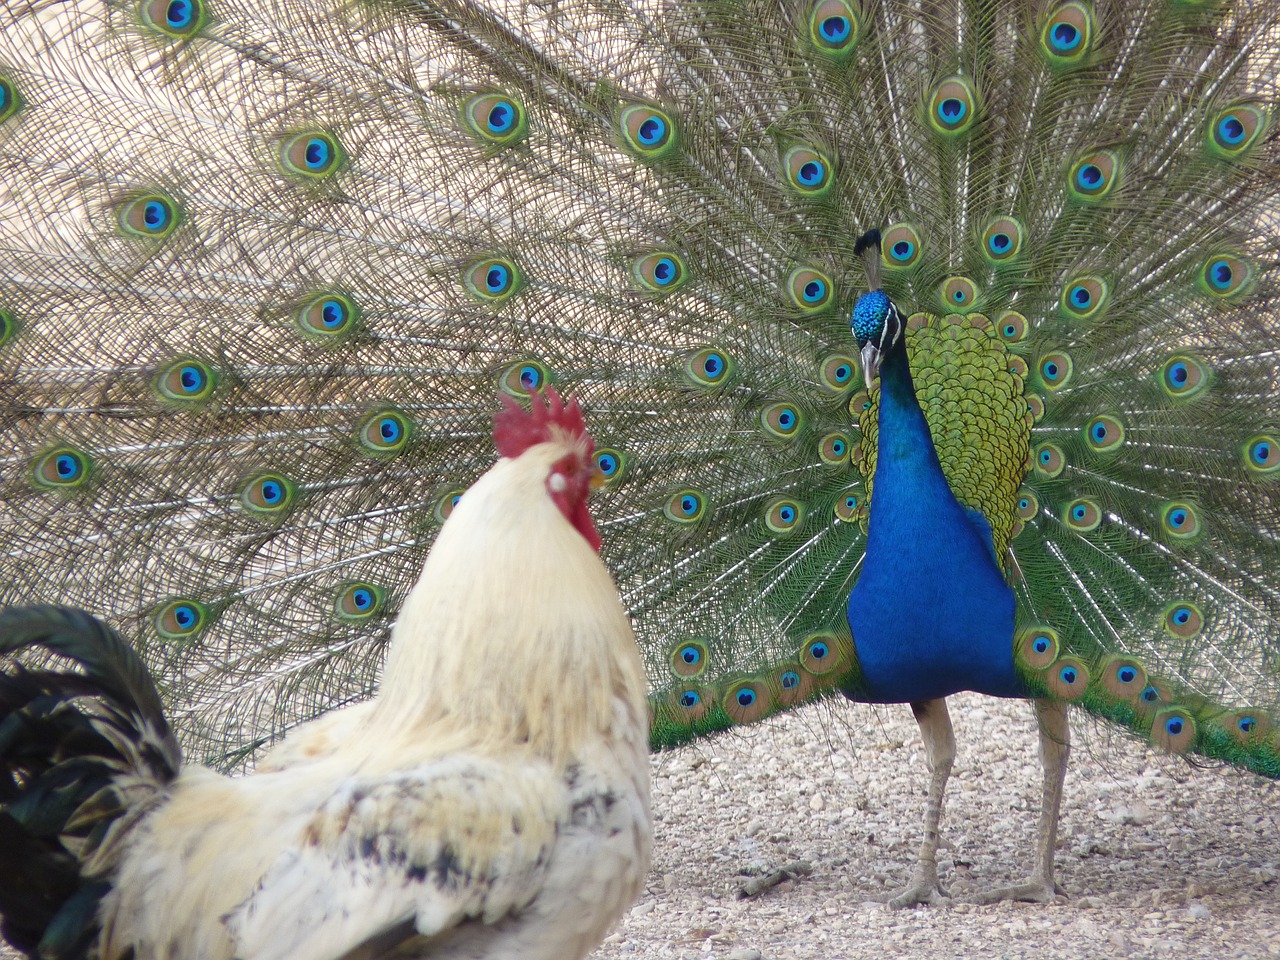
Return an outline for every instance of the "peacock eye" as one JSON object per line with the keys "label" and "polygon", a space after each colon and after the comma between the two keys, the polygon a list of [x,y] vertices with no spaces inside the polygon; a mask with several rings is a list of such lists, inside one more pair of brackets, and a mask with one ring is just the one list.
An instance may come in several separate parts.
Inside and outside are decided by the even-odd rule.
{"label": "peacock eye", "polygon": [[789,274],[786,290],[791,302],[806,314],[815,314],[831,304],[833,287],[830,278],[816,269],[806,267],[794,270]]}
{"label": "peacock eye", "polygon": [[312,131],[299,134],[285,140],[281,145],[278,160],[283,171],[296,177],[314,180],[323,179],[339,169],[345,158],[345,154],[337,138],[325,132]]}
{"label": "peacock eye", "polygon": [[687,278],[687,271],[683,260],[677,253],[670,251],[663,251],[648,254],[638,258],[632,263],[631,270],[632,277],[639,289],[653,293],[668,293],[682,286]]}
{"label": "peacock eye", "polygon": [[33,471],[33,480],[39,486],[47,488],[61,488],[68,489],[80,486],[90,476],[92,462],[88,454],[82,451],[70,448],[60,448],[44,455],[36,461]]}
{"label": "peacock eye", "polygon": [[204,25],[207,19],[203,0],[145,0],[138,6],[143,24],[158,33],[173,39],[184,39],[194,36]]}
{"label": "peacock eye", "polygon": [[527,116],[522,104],[514,98],[505,94],[490,93],[474,96],[463,105],[463,119],[468,129],[483,143],[499,146],[508,146],[522,139],[528,133]]}
{"label": "peacock eye", "polygon": [[916,267],[920,264],[921,242],[919,233],[911,224],[899,223],[891,226],[885,230],[882,239],[882,264],[890,270],[901,271]]}
{"label": "peacock eye", "polygon": [[156,611],[152,621],[155,628],[162,638],[170,640],[179,640],[189,638],[201,631],[207,624],[210,614],[209,608],[193,599],[181,598],[169,602]]}
{"label": "peacock eye", "polygon": [[786,183],[796,193],[805,198],[815,199],[826,195],[834,182],[832,162],[823,154],[809,146],[794,146],[784,153],[782,164]]}
{"label": "peacock eye", "polygon": [[122,233],[132,238],[155,240],[162,239],[172,234],[180,220],[180,209],[176,202],[169,197],[157,194],[149,194],[135,197],[122,205],[117,215],[117,221]]}
{"label": "peacock eye", "polygon": [[513,296],[523,287],[523,276],[512,260],[504,257],[492,257],[474,263],[464,271],[462,279],[464,288],[474,297],[482,302],[497,303],[505,301]]}
{"label": "peacock eye", "polygon": [[639,160],[648,162],[660,160],[670,155],[676,148],[678,141],[676,129],[669,115],[655,107],[645,104],[631,104],[623,108],[619,116],[619,127],[624,146]]}

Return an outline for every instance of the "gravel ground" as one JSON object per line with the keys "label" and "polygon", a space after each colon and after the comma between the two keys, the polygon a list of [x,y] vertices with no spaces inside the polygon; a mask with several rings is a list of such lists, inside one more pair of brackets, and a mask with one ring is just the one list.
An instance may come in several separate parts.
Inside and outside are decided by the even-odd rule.
{"label": "gravel ground", "polygon": [[[909,709],[831,702],[653,760],[656,843],[654,868],[645,894],[593,959],[679,958],[683,960],[849,960],[866,957],[956,958],[1260,958],[1280,956],[1280,785],[1232,770],[1197,769],[1076,717],[1056,863],[1058,880],[1068,893],[1055,904],[968,905],[964,894],[1021,880],[1029,870],[1041,788],[1035,723],[1027,704],[966,695],[949,700],[959,746],[943,822],[940,876],[956,899],[949,906],[890,912],[881,902],[905,883],[919,842],[926,779],[921,741]],[[809,861],[813,873],[744,900],[737,897],[743,880],[793,861]]]}
{"label": "gravel ground", "polygon": [[[947,906],[891,912],[879,902],[905,884],[919,840],[926,780],[920,739],[909,709],[828,702],[690,748],[653,757],[657,845],[647,892],[592,960],[857,960],[863,958],[1018,960],[1196,957],[1253,960],[1280,956],[1280,785],[1231,770],[1198,769],[1076,719],[1057,858],[1058,880],[1068,893],[1055,904],[965,904],[964,894],[1022,879],[1028,870],[1038,810],[1040,773],[1034,722],[1027,704],[966,695],[950,700],[959,748],[944,818],[939,873],[957,899]],[[794,861],[808,861],[813,871],[747,900],[737,897],[743,881]]]}

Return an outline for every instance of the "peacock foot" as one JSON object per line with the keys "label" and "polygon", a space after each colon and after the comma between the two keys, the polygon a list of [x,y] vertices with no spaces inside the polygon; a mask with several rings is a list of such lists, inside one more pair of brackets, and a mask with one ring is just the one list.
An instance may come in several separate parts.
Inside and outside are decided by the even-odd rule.
{"label": "peacock foot", "polygon": [[887,906],[892,909],[903,909],[919,905],[939,906],[950,898],[950,893],[938,883],[935,872],[917,869],[911,881],[904,890],[887,901]]}
{"label": "peacock foot", "polygon": [[982,892],[968,898],[969,902],[982,904],[1008,900],[1045,903],[1052,903],[1057,895],[1066,895],[1062,887],[1050,878],[1031,877],[1025,882]]}

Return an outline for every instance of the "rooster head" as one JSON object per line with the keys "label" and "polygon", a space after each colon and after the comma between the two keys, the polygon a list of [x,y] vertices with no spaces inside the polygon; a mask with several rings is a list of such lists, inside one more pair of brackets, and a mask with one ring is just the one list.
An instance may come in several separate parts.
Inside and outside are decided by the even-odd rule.
{"label": "rooster head", "polygon": [[493,435],[498,454],[505,458],[517,458],[532,447],[547,443],[560,444],[564,449],[563,455],[554,461],[545,482],[548,494],[568,521],[598,552],[601,541],[587,507],[587,501],[592,488],[600,483],[600,474],[593,457],[594,443],[588,432],[576,397],[565,404],[552,388],[544,393],[533,393],[530,410],[526,410],[510,397],[503,396],[504,409],[495,416]]}

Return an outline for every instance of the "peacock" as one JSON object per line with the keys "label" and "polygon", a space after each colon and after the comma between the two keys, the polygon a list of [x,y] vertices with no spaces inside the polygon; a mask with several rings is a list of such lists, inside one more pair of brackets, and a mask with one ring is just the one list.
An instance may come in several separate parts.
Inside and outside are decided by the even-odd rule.
{"label": "peacock", "polygon": [[234,770],[293,725],[370,694],[394,620],[438,527],[493,458],[485,437],[498,393],[523,404],[547,388],[578,397],[597,437],[594,515],[647,664],[654,749],[678,746],[831,695],[913,707],[931,770],[921,853],[896,907],[939,900],[935,853],[955,744],[944,699],[962,689],[1034,702],[1045,776],[1039,836],[1030,879],[987,898],[1053,899],[1053,853],[1073,706],[1173,753],[1280,777],[1280,7],[1246,0],[614,0],[17,0],[0,12],[0,603],[69,603],[101,613],[139,645],[190,757]]}

